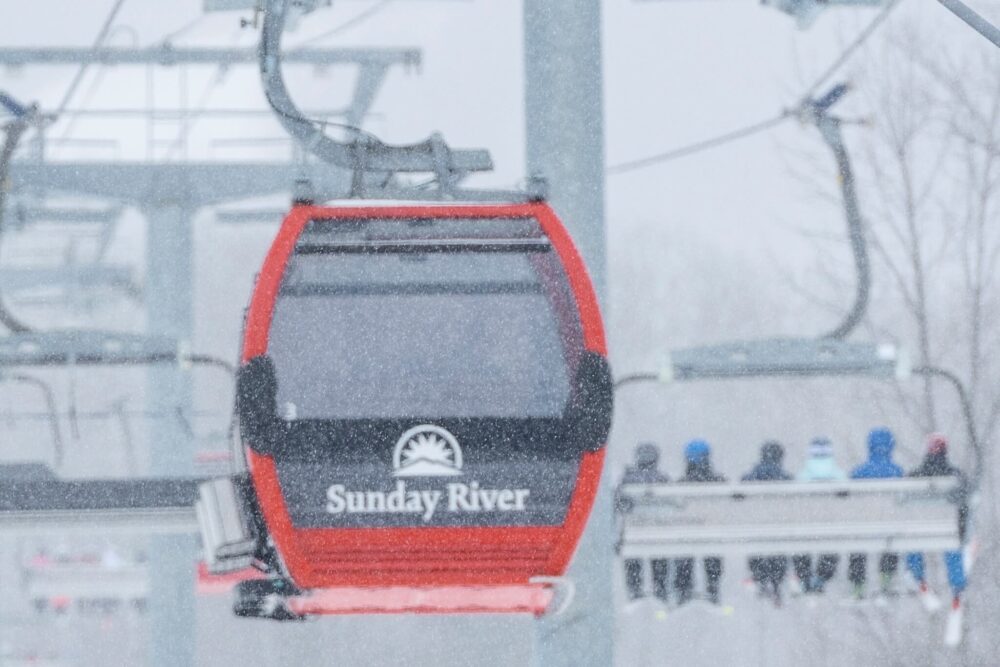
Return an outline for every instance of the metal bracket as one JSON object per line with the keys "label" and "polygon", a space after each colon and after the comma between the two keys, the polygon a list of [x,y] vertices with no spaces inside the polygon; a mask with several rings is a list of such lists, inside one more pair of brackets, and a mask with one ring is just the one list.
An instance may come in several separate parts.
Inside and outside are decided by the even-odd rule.
{"label": "metal bracket", "polygon": [[569,577],[537,576],[529,578],[529,583],[545,585],[553,589],[553,599],[541,616],[546,617],[557,617],[562,615],[571,607],[574,600],[576,591],[575,584]]}

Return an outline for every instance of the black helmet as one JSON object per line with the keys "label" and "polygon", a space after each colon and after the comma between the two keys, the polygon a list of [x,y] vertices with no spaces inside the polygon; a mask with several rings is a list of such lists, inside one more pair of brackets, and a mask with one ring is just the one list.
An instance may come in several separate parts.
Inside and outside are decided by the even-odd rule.
{"label": "black helmet", "polygon": [[784,451],[783,447],[778,441],[766,441],[761,448],[761,460],[766,463],[779,464],[783,461]]}
{"label": "black helmet", "polygon": [[654,443],[648,442],[638,444],[634,452],[634,457],[635,465],[640,468],[645,468],[656,467],[659,457],[659,449]]}

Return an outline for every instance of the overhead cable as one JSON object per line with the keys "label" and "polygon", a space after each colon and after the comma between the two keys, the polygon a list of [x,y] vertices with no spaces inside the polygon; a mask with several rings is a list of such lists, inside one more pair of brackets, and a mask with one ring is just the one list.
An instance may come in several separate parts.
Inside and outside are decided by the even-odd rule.
{"label": "overhead cable", "polygon": [[[81,64],[56,110],[55,115],[58,116],[68,105],[75,93],[89,65],[86,62]],[[92,46],[92,50],[97,50],[104,42],[110,30],[112,24],[125,1],[126,0],[117,0],[108,15]]]}
{"label": "overhead cable", "polygon": [[[193,126],[204,114],[208,108],[208,104],[213,92],[223,79],[227,69],[223,66],[219,68],[217,75],[210,80],[202,92],[194,110],[188,114],[186,108],[182,119],[183,123],[177,139],[168,149],[163,159],[168,161],[176,149],[183,147]],[[164,38],[164,43],[181,32],[185,31],[200,19],[200,17],[181,29]],[[234,41],[238,41],[238,32],[236,37]]]}
{"label": "overhead cable", "polygon": [[985,37],[996,46],[1000,47],[1000,30],[986,19],[959,0],[939,0],[940,3],[975,30]]}
{"label": "overhead cable", "polygon": [[[4,215],[9,184],[10,169],[14,153],[23,134],[27,131],[37,115],[37,107],[33,105],[29,107],[22,105],[6,94],[0,93],[0,105],[14,116],[14,120],[5,126],[6,134],[3,144],[0,148],[0,241],[4,237]],[[12,333],[25,333],[30,332],[31,328],[7,310],[0,294],[0,323]]]}
{"label": "overhead cable", "polygon": [[790,117],[794,116],[819,88],[848,61],[854,53],[875,31],[885,20],[894,8],[899,4],[899,0],[891,0],[872,21],[811,85],[799,97],[795,109],[785,110],[779,115],[718,136],[657,154],[613,165],[607,168],[605,172],[611,175],[625,173],[669,161],[723,145],[772,128]]}
{"label": "overhead cable", "polygon": [[165,44],[170,43],[179,36],[187,32],[193,28],[203,20],[206,14],[201,14],[175,30],[169,33],[157,41],[158,44]]}
{"label": "overhead cable", "polygon": [[743,128],[715,137],[661,153],[613,165],[605,170],[609,174],[618,174],[640,169],[712,148],[752,135],[770,128],[782,122],[789,116],[789,112],[784,112],[779,115]]}
{"label": "overhead cable", "polygon": [[816,80],[810,87],[806,89],[799,99],[804,100],[809,98],[835,74],[884,22],[899,3],[899,0],[890,0],[868,26],[864,29],[860,33]]}

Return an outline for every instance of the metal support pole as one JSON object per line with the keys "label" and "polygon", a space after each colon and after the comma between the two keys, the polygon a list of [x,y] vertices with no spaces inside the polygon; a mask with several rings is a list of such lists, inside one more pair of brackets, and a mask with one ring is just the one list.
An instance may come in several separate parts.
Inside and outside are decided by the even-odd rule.
{"label": "metal support pole", "polygon": [[940,3],[975,30],[985,37],[996,46],[1000,47],[1000,30],[995,26],[965,4],[959,0],[939,0]]}
{"label": "metal support pole", "polygon": [[843,84],[836,87],[822,99],[811,104],[812,117],[821,135],[834,154],[837,166],[849,238],[856,267],[856,296],[852,307],[839,326],[822,337],[837,340],[845,339],[860,323],[864,317],[870,300],[871,282],[871,263],[869,258],[864,224],[859,205],[853,170],[841,127],[841,120],[830,115],[829,108],[849,89]]}
{"label": "metal support pole", "polygon": [[[193,207],[174,201],[152,201],[146,209],[148,222],[147,249],[147,328],[149,333],[171,336],[180,342],[190,341],[193,330],[193,231],[191,222]],[[155,667],[193,667],[195,663],[196,612],[194,594],[194,578],[197,542],[190,535],[154,536],[150,541],[150,666]],[[194,473],[195,444],[185,429],[182,419],[154,419],[150,426],[150,473],[156,476],[188,476]],[[189,414],[192,402],[191,374],[177,365],[152,366],[148,372],[147,400],[151,411],[169,414]]]}
{"label": "metal support pole", "polygon": [[[587,265],[600,299],[605,295],[605,272],[603,104],[600,0],[523,0],[527,163],[529,175],[545,177],[550,187],[550,202],[567,226]],[[569,570],[577,591],[574,605],[562,616],[537,622],[535,641],[535,664],[550,666],[610,665],[613,660],[613,603],[611,583],[613,560],[613,530],[610,488],[606,480],[601,485],[588,525]]]}

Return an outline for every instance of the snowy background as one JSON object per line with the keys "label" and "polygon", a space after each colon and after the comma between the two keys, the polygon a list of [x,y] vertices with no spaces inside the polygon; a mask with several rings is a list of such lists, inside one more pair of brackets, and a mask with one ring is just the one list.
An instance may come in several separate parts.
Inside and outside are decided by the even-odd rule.
{"label": "snowy background", "polygon": [[[978,426],[990,445],[1000,409],[995,338],[1000,326],[1000,289],[993,277],[1000,246],[996,224],[1000,137],[1000,54],[935,3],[904,0],[881,28],[826,85],[847,79],[856,88],[836,110],[847,119],[869,121],[845,128],[857,169],[862,209],[878,241],[872,310],[855,339],[897,342],[958,373],[975,388]],[[607,178],[608,290],[606,312],[615,374],[655,370],[664,351],[684,346],[772,335],[815,335],[832,328],[851,303],[853,278],[833,163],[815,129],[791,118],[774,129],[716,149]],[[877,13],[874,9],[831,9],[803,32],[789,17],[753,2],[637,2],[614,0],[603,3],[606,157],[609,166],[660,152],[774,116],[791,106]],[[371,10],[370,17],[311,46],[416,46],[424,53],[420,72],[391,70],[366,126],[388,142],[411,142],[439,129],[454,147],[489,147],[498,169],[474,184],[510,187],[525,175],[521,6],[513,0],[390,2],[343,0],[306,18],[284,41],[290,47]],[[852,664],[995,664],[996,564],[989,555],[997,537],[992,465],[988,469],[976,527],[985,552],[974,574],[968,612],[968,640],[958,652],[941,649],[942,623],[905,598],[887,608],[842,606],[847,584],[838,577],[828,598],[811,607],[798,601],[776,610],[742,592],[743,563],[727,562],[724,594],[735,608],[727,617],[692,610],[662,617],[649,607],[618,618],[616,652],[619,664],[847,665]],[[883,423],[898,432],[901,465],[914,467],[922,454],[922,434],[932,427],[954,435],[954,460],[967,466],[958,410],[949,391],[861,381],[809,381],[634,386],[619,396],[607,474],[616,479],[638,440],[658,443],[667,472],[681,473],[683,442],[697,435],[711,441],[717,468],[735,478],[750,468],[767,437],[786,443],[788,469],[800,468],[810,436],[830,435],[843,468],[862,460],[866,430]],[[468,619],[336,619],[289,627],[236,621],[225,596],[199,598],[197,653],[200,664],[528,664],[531,652],[531,621],[496,617]],[[225,225],[206,209],[195,219],[195,350],[235,359],[241,316],[256,271],[278,223]],[[146,655],[142,620],[101,621],[39,619],[23,631],[0,630],[0,642],[54,645],[72,664],[132,664]],[[90,46],[113,2],[0,2],[0,46]],[[204,116],[190,126],[186,147],[161,145],[156,160],[287,158],[290,149],[282,129],[270,118],[225,120]],[[155,106],[266,109],[255,66],[220,71],[211,67],[158,68],[152,80]],[[112,143],[52,145],[50,156],[67,159],[146,160],[147,128],[140,120],[84,117],[54,124],[49,136],[108,140]],[[137,463],[131,463],[120,423],[96,418],[82,423],[69,445],[68,468],[76,476],[124,475],[145,465],[144,424],[134,424]],[[200,16],[200,3],[127,0],[116,20],[111,46],[154,45]],[[42,375],[56,384],[64,411],[74,391],[78,411],[106,412],[120,401],[141,409],[142,371],[87,372],[71,378],[54,371]],[[146,68],[92,68],[87,72],[70,108],[141,108],[150,101]],[[17,312],[39,326],[101,325],[140,332],[144,317],[138,304],[109,297],[82,308],[23,303]],[[6,419],[3,460],[38,460],[47,457],[45,424],[16,418],[11,412],[38,398],[27,389],[0,385],[0,419]],[[0,70],[0,88],[50,109],[58,104],[76,68],[33,66]],[[304,108],[337,108],[350,95],[349,69],[289,69],[291,93]],[[225,377],[196,372],[197,431],[205,449],[221,449],[230,401]],[[258,33],[238,26],[238,12],[207,15],[172,39],[177,46],[253,46]],[[43,252],[84,252],[60,231],[36,229],[4,240],[2,260],[12,265]],[[110,247],[107,258],[142,270],[144,219],[129,209]],[[22,602],[3,599],[0,618],[21,614]],[[6,546],[14,571],[23,544]],[[181,128],[164,124],[154,131],[169,139]],[[282,207],[283,198],[254,203]],[[10,570],[0,585],[17,585]]]}

